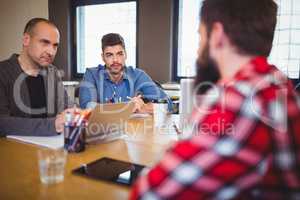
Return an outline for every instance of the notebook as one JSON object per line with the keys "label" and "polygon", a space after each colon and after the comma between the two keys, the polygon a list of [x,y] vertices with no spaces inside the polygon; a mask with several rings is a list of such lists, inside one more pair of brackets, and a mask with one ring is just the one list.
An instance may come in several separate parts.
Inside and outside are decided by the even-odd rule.
{"label": "notebook", "polygon": [[134,102],[129,102],[125,103],[105,104],[97,104],[95,108],[94,108],[88,121],[88,125],[86,131],[86,143],[94,143],[110,141],[121,137],[125,132],[125,128],[127,121],[130,117],[133,112],[134,106]]}

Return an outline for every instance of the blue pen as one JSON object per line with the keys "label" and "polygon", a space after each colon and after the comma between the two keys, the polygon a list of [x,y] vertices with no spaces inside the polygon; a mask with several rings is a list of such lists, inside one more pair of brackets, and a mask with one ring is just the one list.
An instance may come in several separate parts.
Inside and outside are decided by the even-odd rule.
{"label": "blue pen", "polygon": [[70,128],[72,125],[72,112],[71,114],[68,110],[65,114],[65,118],[64,131],[64,146],[67,150],[68,148],[69,142],[70,132]]}
{"label": "blue pen", "polygon": [[112,103],[117,103],[116,94],[114,90],[113,95],[111,99]]}

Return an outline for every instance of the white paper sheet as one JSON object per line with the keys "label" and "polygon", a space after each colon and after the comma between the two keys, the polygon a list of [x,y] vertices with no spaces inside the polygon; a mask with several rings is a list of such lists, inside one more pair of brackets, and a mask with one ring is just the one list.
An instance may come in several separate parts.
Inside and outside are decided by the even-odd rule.
{"label": "white paper sheet", "polygon": [[63,147],[64,143],[64,138],[62,133],[61,135],[53,136],[46,136],[42,137],[32,136],[20,136],[12,135],[6,137],[12,139],[13,139],[27,143],[33,144],[49,148],[56,149]]}
{"label": "white paper sheet", "polygon": [[130,119],[141,118],[146,118],[151,116],[151,114],[145,113],[134,113],[130,115]]}

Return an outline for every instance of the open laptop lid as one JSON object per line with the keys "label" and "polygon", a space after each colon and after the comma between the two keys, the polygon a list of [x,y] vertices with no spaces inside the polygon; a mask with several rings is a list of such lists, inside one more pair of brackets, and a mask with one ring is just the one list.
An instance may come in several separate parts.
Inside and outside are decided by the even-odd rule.
{"label": "open laptop lid", "polygon": [[116,136],[124,133],[126,120],[127,121],[133,112],[134,106],[134,102],[129,102],[125,103],[105,104],[97,104],[93,110],[89,119],[88,124],[86,131],[86,143],[93,142],[97,142],[106,140],[110,140]]}

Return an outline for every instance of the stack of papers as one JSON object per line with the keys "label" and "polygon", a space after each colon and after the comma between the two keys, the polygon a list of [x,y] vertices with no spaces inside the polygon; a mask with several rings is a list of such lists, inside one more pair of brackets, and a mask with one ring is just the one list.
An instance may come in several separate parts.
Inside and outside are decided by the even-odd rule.
{"label": "stack of papers", "polygon": [[34,144],[40,146],[49,148],[54,149],[62,148],[64,145],[64,138],[63,134],[59,134],[61,135],[53,136],[45,136],[41,137],[35,136],[21,136],[11,135],[6,137],[12,139],[13,139],[27,143]]}

